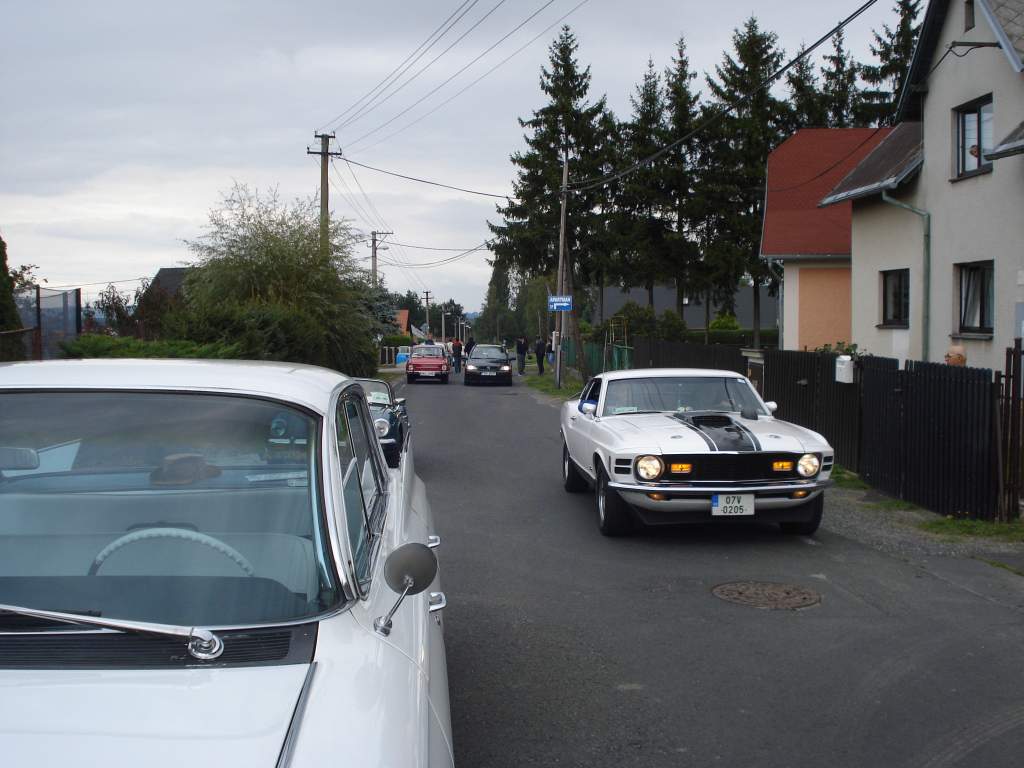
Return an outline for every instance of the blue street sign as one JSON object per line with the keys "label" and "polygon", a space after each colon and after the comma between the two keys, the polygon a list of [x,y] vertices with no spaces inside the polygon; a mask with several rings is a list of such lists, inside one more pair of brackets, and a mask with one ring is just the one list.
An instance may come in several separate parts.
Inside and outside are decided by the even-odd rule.
{"label": "blue street sign", "polygon": [[560,295],[548,295],[548,305],[549,311],[572,311],[573,305],[573,297],[570,295],[558,296]]}

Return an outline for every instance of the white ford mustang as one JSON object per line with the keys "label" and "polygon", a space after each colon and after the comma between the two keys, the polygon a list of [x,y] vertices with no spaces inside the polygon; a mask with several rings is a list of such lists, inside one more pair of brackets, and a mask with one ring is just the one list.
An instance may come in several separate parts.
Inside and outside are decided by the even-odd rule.
{"label": "white ford mustang", "polygon": [[449,766],[453,764],[443,626],[432,519],[423,484],[414,473],[408,438],[398,469],[387,468],[361,387],[356,381],[323,368],[279,363],[125,360],[0,364],[0,754],[4,768],[67,765],[98,767],[263,766]]}
{"label": "white ford mustang", "polygon": [[828,485],[835,454],[822,435],[772,417],[776,404],[763,402],[746,378],[730,371],[694,369],[652,369],[604,373],[588,381],[579,398],[565,403],[560,414],[563,441],[562,472],[566,491],[577,492],[595,486],[599,529],[606,535],[626,535],[637,521],[646,525],[713,522],[738,519],[777,522],[787,532],[809,535],[816,531],[822,518],[824,488]]}

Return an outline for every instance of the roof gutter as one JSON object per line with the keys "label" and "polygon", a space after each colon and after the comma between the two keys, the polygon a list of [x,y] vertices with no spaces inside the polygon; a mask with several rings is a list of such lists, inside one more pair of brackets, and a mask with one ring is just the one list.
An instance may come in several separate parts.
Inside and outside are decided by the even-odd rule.
{"label": "roof gutter", "polygon": [[927,362],[929,358],[930,314],[931,251],[931,217],[929,212],[893,198],[883,189],[881,195],[883,202],[911,212],[921,217],[923,226],[923,263],[922,267],[923,279],[922,322],[923,327],[922,350],[922,359]]}

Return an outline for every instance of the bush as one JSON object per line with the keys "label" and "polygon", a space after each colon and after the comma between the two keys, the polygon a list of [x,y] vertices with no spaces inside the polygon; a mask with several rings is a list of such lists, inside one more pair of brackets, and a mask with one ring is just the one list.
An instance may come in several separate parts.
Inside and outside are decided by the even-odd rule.
{"label": "bush", "polygon": [[382,347],[389,347],[410,346],[414,343],[412,337],[407,335],[392,335],[383,337],[381,344]]}
{"label": "bush", "polygon": [[237,359],[245,356],[237,345],[221,343],[202,344],[184,340],[145,341],[132,337],[114,337],[103,334],[85,334],[74,340],[61,342],[66,357],[79,359],[92,358],[183,358],[206,359]]}
{"label": "bush", "polygon": [[[6,244],[0,237],[0,331],[11,331],[21,329],[20,317],[14,298],[14,281],[9,271],[7,260]],[[0,336],[0,361],[15,361],[24,359],[25,354],[24,343],[20,334]]]}
{"label": "bush", "polygon": [[658,335],[661,339],[673,341],[679,341],[683,340],[687,328],[684,320],[680,317],[678,313],[672,310],[665,310],[658,321]]}
{"label": "bush", "polygon": [[709,330],[718,330],[737,331],[741,329],[738,321],[734,315],[730,314],[720,314],[709,324]]}

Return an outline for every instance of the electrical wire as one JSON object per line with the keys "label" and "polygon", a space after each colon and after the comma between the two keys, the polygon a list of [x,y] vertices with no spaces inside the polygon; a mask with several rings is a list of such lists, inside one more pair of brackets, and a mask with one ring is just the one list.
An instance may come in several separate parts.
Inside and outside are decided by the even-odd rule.
{"label": "electrical wire", "polygon": [[[439,251],[462,252],[474,249],[456,248],[447,248],[418,245],[414,245],[403,243],[397,243],[393,241],[389,241],[390,243],[407,248],[417,249],[422,250]],[[476,246],[477,249],[480,246]]]}
{"label": "electrical wire", "polygon": [[795,190],[821,178],[836,168],[855,154],[868,143],[873,140],[882,129],[882,127],[876,127],[871,134],[846,154],[826,168],[815,175],[803,181],[788,187],[778,188],[769,188],[765,191],[769,193],[780,193]]}
{"label": "electrical wire", "polygon": [[386,127],[413,109],[457,77],[495,48],[528,23],[545,9],[555,2],[555,0],[547,0],[544,4],[497,41],[487,48],[450,76],[410,105],[388,120],[382,123],[349,143],[355,145]]}
{"label": "electrical wire", "polygon": [[[746,95],[741,99],[737,99],[722,106],[717,112],[688,133],[664,146],[650,155],[621,170],[604,176],[581,180],[567,186],[570,192],[578,193],[601,187],[635,172],[663,156],[672,149],[688,140],[717,122],[737,108],[742,101],[750,96]],[[758,86],[758,90],[765,90],[787,71],[831,38],[875,4],[878,0],[868,0],[851,14],[795,57],[771,74]]]}
{"label": "electrical wire", "polygon": [[502,5],[508,0],[499,0],[496,4],[439,54],[388,94],[371,105],[367,106],[360,112],[341,123],[339,130],[343,129],[357,122],[367,115],[374,111],[415,80],[435,63],[449,52],[470,34]]}
{"label": "electrical wire", "polygon": [[[452,23],[452,20],[471,0],[464,0],[460,6],[448,16],[442,24],[437,28],[408,56],[375,86],[347,108],[322,126],[318,131],[322,133],[328,127],[338,122],[365,100],[379,90],[382,86],[386,88],[393,76],[397,79],[443,37],[479,0],[472,0],[472,4]],[[428,46],[420,53],[424,46]],[[431,41],[437,35],[437,39]],[[451,22],[450,26],[445,27]]]}
{"label": "electrical wire", "polygon": [[508,195],[494,194],[460,187],[414,177],[364,164],[346,157],[341,158],[347,163],[380,173],[424,184],[468,193],[483,196],[502,199],[508,199]]}
{"label": "electrical wire", "polygon": [[434,268],[447,265],[456,262],[482,250],[489,250],[489,243],[486,241],[473,248],[465,250],[454,256],[430,262],[419,262],[405,263],[405,266],[411,269],[421,269]]}
{"label": "electrical wire", "polygon": [[422,115],[393,132],[361,148],[363,152],[377,146],[401,134],[435,113],[484,79],[534,43],[588,2],[590,0],[582,0],[576,6],[549,25],[526,43],[464,87]]}

